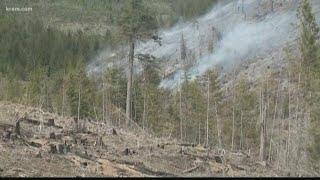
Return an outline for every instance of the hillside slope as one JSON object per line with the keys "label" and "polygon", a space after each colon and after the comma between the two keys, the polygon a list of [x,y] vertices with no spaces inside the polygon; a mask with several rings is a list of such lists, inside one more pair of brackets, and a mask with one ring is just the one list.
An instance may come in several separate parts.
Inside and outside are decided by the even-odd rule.
{"label": "hillside slope", "polygon": [[[173,139],[151,137],[141,131],[134,133],[130,130],[82,120],[85,123],[80,123],[82,128],[75,131],[73,120],[67,117],[62,117],[33,108],[7,102],[0,102],[0,132],[1,136],[0,143],[0,176],[27,176],[31,177],[40,176],[140,176],[276,176],[277,174],[270,168],[256,162],[252,155],[215,149],[208,149],[190,144],[181,144]],[[20,119],[20,135],[17,135],[16,126],[17,119]],[[54,125],[49,123],[50,119],[54,119]]]}

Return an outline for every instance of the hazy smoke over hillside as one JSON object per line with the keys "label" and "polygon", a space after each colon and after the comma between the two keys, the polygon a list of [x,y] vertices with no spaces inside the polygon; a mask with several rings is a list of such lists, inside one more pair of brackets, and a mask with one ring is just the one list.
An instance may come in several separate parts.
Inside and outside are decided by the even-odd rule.
{"label": "hazy smoke over hillside", "polygon": [[[290,39],[290,35],[293,35],[294,27],[290,24],[295,21],[295,12],[289,12],[282,14],[274,14],[268,17],[264,21],[258,22],[244,22],[237,25],[230,31],[225,34],[222,39],[219,43],[218,47],[213,54],[210,54],[200,58],[200,60],[195,67],[191,68],[188,72],[191,76],[201,75],[211,68],[216,64],[220,64],[227,68],[230,65],[235,61],[239,61],[245,59],[252,58],[256,56],[262,56],[267,55],[268,52],[274,48],[278,48],[285,44]],[[163,87],[174,87],[178,81],[181,74],[181,72],[177,72],[173,79],[164,80],[161,85]]]}
{"label": "hazy smoke over hillside", "polygon": [[[294,37],[296,28],[293,26],[296,21],[296,15],[294,10],[288,10],[286,11],[270,13],[262,18],[264,19],[255,21],[251,20],[245,20],[233,19],[233,17],[227,18],[230,21],[220,21],[223,23],[232,23],[224,29],[222,40],[219,42],[218,47],[213,53],[201,57],[196,66],[193,67],[187,72],[193,77],[201,75],[217,64],[219,64],[227,68],[235,61],[239,61],[252,58],[257,56],[262,57],[266,55],[274,48],[279,48]],[[161,86],[167,88],[174,87],[179,83],[179,79],[183,72],[180,71],[175,74],[173,78],[162,81]],[[247,13],[253,13],[252,11],[256,11],[255,7],[257,1],[247,2]],[[221,11],[210,16],[210,18],[215,19],[216,22],[220,17]],[[228,9],[232,12],[231,3],[223,7],[222,11]],[[208,20],[208,17],[204,18]]]}
{"label": "hazy smoke over hillside", "polygon": [[[287,1],[274,1],[274,11],[272,13],[270,0],[240,0],[238,1],[222,1],[212,8],[212,10],[205,15],[192,22],[178,23],[175,27],[168,29],[160,30],[159,33],[162,39],[162,46],[152,41],[137,44],[136,53],[144,53],[151,54],[156,57],[162,59],[163,69],[169,71],[171,75],[166,77],[161,83],[160,87],[169,88],[173,88],[179,83],[181,71],[176,63],[180,61],[180,48],[181,36],[183,33],[188,51],[193,52],[196,64],[187,71],[191,77],[195,77],[204,73],[219,63],[228,69],[233,62],[267,55],[273,48],[279,48],[294,37],[296,28],[292,25],[296,24],[296,9],[299,2],[295,0]],[[110,57],[111,52],[98,55],[97,58],[88,68],[89,73],[100,71],[107,65],[102,66],[102,62],[106,62],[111,59]],[[221,41],[214,45],[214,53],[210,54],[207,53],[207,48],[212,35],[212,28],[217,29],[222,35]],[[122,62],[127,61],[125,57]]]}

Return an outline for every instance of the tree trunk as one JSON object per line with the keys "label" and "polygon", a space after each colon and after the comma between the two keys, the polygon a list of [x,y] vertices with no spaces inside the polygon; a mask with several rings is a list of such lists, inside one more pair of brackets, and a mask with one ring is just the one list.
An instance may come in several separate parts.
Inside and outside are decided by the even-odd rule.
{"label": "tree trunk", "polygon": [[240,150],[244,149],[243,148],[243,112],[241,109],[240,122]]}
{"label": "tree trunk", "polygon": [[103,85],[102,92],[103,90],[102,101],[102,121],[105,122],[105,84],[103,81]]}
{"label": "tree trunk", "polygon": [[145,128],[146,114],[146,92],[144,92],[144,96],[143,99],[144,97],[143,104],[143,115],[142,122],[143,120],[142,124],[143,131]]}
{"label": "tree trunk", "polygon": [[80,105],[81,99],[81,84],[79,84],[79,88],[78,97],[78,115],[77,113],[78,122],[80,119],[80,107],[81,103]]}
{"label": "tree trunk", "polygon": [[[290,152],[290,150],[289,152],[291,137],[291,117],[290,119],[291,111],[291,99],[290,101],[291,93],[290,88],[288,88],[288,113],[289,111],[288,118],[288,137],[286,147],[286,164],[290,161],[288,160]],[[290,70],[289,72],[289,76],[288,78],[290,83]]]}
{"label": "tree trunk", "polygon": [[[235,126],[235,91],[234,82],[233,84],[233,112],[232,127],[232,136],[231,149],[234,150],[234,140],[235,128],[234,130]],[[235,78],[235,71],[234,69],[233,75]],[[233,68],[235,68],[234,66]]]}
{"label": "tree trunk", "polygon": [[263,94],[261,89],[260,94],[260,113],[261,117],[259,118],[261,118],[260,125],[260,144],[259,159],[260,161],[264,161],[264,157],[265,145],[265,139],[264,122],[264,117],[263,113],[264,115],[263,100]]}
{"label": "tree trunk", "polygon": [[274,114],[272,122],[272,126],[270,138],[269,147],[269,161],[273,160],[272,159],[271,157],[272,155],[271,151],[272,152],[273,136],[274,130],[275,126],[274,128],[274,123],[276,119],[277,113],[278,102],[279,92],[280,80],[278,80],[277,89],[275,103]]}
{"label": "tree trunk", "polygon": [[207,96],[207,112],[206,127],[206,146],[210,145],[209,144],[209,108],[210,102],[209,104],[210,96],[210,79],[208,74],[208,81]]}
{"label": "tree trunk", "polygon": [[61,112],[62,118],[64,116],[64,112],[65,98],[65,83],[63,79],[62,90],[62,105]]}
{"label": "tree trunk", "polygon": [[131,40],[129,56],[129,69],[127,85],[127,90],[126,107],[126,126],[128,127],[130,122],[131,116],[131,104],[132,88],[133,70],[134,52],[135,45],[134,40]]}
{"label": "tree trunk", "polygon": [[199,140],[198,144],[201,145],[201,124],[200,126],[201,122],[199,121],[198,123],[199,127],[199,131],[198,136],[199,134]]}
{"label": "tree trunk", "polygon": [[180,136],[181,142],[183,138],[182,125],[182,97],[181,90],[182,92],[181,85],[181,77],[180,75],[179,82],[180,89],[179,92],[179,109],[180,123]]}
{"label": "tree trunk", "polygon": [[222,148],[222,142],[221,129],[221,125],[218,115],[217,104],[215,101],[215,111],[217,123],[217,128],[218,142],[219,148]]}

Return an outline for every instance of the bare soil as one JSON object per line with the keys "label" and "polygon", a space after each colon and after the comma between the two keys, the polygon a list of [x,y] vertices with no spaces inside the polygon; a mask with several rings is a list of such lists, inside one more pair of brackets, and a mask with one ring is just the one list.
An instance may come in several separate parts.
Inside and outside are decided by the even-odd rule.
{"label": "bare soil", "polygon": [[[244,153],[239,153],[203,147],[190,144],[182,144],[173,139],[151,137],[143,133],[136,132],[126,129],[109,126],[102,123],[92,122],[81,120],[81,126],[86,128],[76,130],[74,120],[69,117],[62,117],[55,114],[44,112],[39,109],[7,102],[0,102],[0,177],[74,177],[78,176],[85,177],[99,177],[106,176],[111,177],[128,176],[132,177],[159,176],[212,176],[216,177],[221,176],[277,176],[268,166],[259,163],[255,160],[254,155],[250,156]],[[20,119],[20,136],[16,131],[16,122]],[[54,126],[50,125],[49,119],[54,119]]]}

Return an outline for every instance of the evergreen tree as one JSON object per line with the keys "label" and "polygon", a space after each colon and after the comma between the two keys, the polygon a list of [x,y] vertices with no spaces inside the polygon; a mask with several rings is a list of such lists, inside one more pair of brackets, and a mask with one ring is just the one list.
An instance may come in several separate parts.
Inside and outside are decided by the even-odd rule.
{"label": "evergreen tree", "polygon": [[156,20],[154,14],[149,9],[145,8],[145,1],[141,0],[131,0],[125,2],[125,7],[119,21],[120,28],[123,35],[129,44],[130,49],[129,52],[129,56],[128,63],[129,61],[128,74],[127,89],[126,112],[126,124],[129,125],[130,120],[132,117],[131,109],[132,100],[131,95],[132,97],[132,85],[133,69],[134,53],[135,45],[136,41],[151,37],[153,33],[157,28]]}
{"label": "evergreen tree", "polygon": [[320,86],[320,50],[318,41],[319,39],[319,28],[317,24],[311,7],[309,1],[303,0],[300,4],[298,11],[299,24],[300,30],[300,35],[299,44],[302,59],[302,65],[303,69],[305,96],[307,100],[310,109],[311,123],[311,132],[313,140],[312,146],[310,147],[311,155],[312,159],[316,160],[320,160],[320,141],[319,143],[320,135],[320,108],[319,104],[320,100],[319,90]]}

